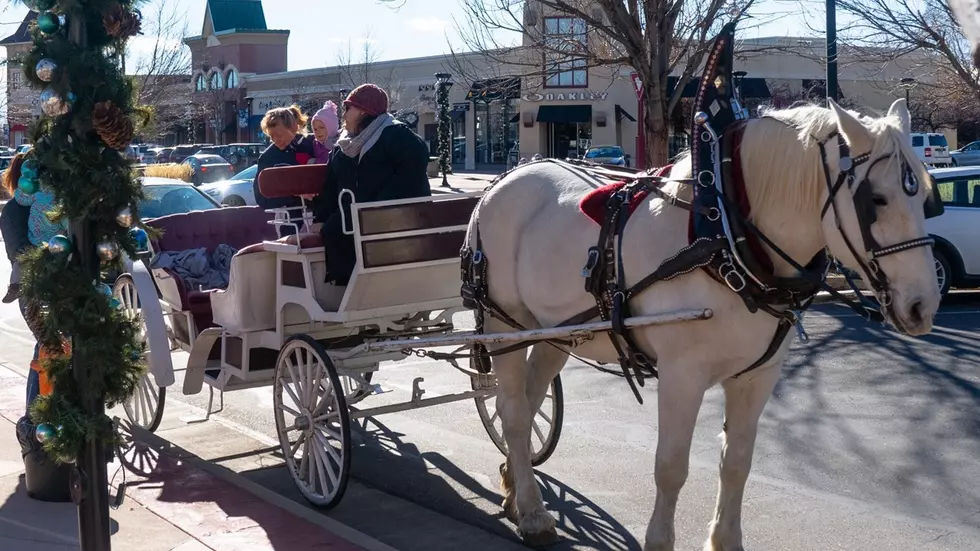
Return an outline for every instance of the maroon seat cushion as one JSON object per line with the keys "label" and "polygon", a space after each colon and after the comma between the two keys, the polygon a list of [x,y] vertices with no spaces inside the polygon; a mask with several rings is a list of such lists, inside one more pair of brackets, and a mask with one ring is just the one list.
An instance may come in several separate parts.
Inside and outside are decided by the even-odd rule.
{"label": "maroon seat cushion", "polygon": [[153,244],[157,252],[170,251],[180,251],[203,247],[211,253],[218,245],[225,244],[238,249],[267,240],[276,239],[275,227],[268,223],[273,217],[258,206],[243,206],[176,214],[157,218],[149,222],[149,226],[163,231],[163,235]]}

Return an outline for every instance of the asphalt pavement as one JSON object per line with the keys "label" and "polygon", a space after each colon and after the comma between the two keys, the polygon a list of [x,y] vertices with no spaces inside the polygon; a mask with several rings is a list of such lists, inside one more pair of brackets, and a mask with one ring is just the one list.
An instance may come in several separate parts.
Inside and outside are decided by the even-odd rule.
{"label": "asphalt pavement", "polygon": [[[956,294],[941,311],[932,335],[912,339],[864,321],[838,305],[817,305],[805,319],[810,341],[796,343],[778,387],[763,416],[743,513],[746,549],[758,551],[859,550],[976,550],[980,529],[980,375],[977,368],[980,357],[980,294]],[[330,516],[404,551],[466,548],[470,551],[517,549],[513,528],[500,514],[497,468],[502,458],[485,433],[471,401],[368,419],[356,432],[351,491]],[[636,404],[623,380],[572,362],[564,371],[565,425],[556,454],[537,471],[549,509],[556,514],[564,541],[558,549],[639,550],[654,500],[653,468],[657,434],[655,384],[644,389],[646,405]],[[254,481],[292,499],[303,501],[276,457],[277,441],[270,388],[227,392],[222,410],[178,444],[203,457],[219,460]],[[717,388],[707,395],[695,435],[690,476],[677,509],[678,550],[701,549],[714,506],[722,417],[722,394]],[[385,366],[375,380],[389,393],[374,397],[363,405],[378,405],[409,397],[415,377],[425,377],[426,398],[469,389],[467,379],[446,366],[422,359],[411,359]],[[6,336],[0,354],[6,361],[29,357],[30,336],[14,304],[0,308],[0,331]],[[207,404],[207,394],[181,396],[182,372],[167,398],[168,414],[159,433],[165,439]],[[183,367],[187,355],[175,352],[175,367]],[[0,281],[5,281],[8,266],[2,265]]]}

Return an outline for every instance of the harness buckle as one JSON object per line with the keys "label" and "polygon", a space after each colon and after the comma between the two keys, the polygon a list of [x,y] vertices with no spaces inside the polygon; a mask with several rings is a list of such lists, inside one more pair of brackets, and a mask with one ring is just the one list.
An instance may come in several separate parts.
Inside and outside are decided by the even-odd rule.
{"label": "harness buckle", "polygon": [[732,290],[737,293],[741,293],[745,288],[747,284],[746,280],[731,261],[723,263],[719,268],[719,273],[730,288]]}
{"label": "harness buckle", "polygon": [[586,278],[590,277],[598,263],[600,252],[597,247],[590,247],[588,254],[587,264],[583,268],[581,272],[581,277]]}

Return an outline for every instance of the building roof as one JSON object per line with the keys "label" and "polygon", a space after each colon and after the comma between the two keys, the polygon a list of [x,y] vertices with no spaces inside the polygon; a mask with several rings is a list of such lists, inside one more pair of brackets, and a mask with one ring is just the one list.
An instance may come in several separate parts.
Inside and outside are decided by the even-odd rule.
{"label": "building roof", "polygon": [[14,34],[7,37],[0,41],[0,46],[27,43],[33,41],[30,33],[30,24],[34,22],[38,17],[38,13],[34,11],[29,11],[25,18],[20,25]]}
{"label": "building roof", "polygon": [[211,19],[214,33],[232,30],[244,31],[249,30],[268,30],[262,5],[261,0],[208,0],[208,9]]}

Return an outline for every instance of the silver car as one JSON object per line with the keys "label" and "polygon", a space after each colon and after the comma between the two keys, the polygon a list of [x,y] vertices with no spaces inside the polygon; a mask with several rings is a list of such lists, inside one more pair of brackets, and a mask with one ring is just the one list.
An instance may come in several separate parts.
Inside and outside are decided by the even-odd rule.
{"label": "silver car", "polygon": [[952,162],[953,166],[961,166],[980,165],[980,141],[974,141],[964,146],[957,150],[951,152]]}
{"label": "silver car", "polygon": [[200,185],[199,189],[216,201],[226,206],[235,206],[256,205],[253,188],[253,183],[257,173],[257,165],[253,165],[235,175],[230,179]]}

